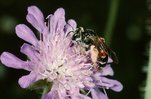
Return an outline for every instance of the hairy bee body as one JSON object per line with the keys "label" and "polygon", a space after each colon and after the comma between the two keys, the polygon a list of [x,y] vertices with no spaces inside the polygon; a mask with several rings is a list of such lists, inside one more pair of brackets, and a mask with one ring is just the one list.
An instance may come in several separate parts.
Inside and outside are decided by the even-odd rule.
{"label": "hairy bee body", "polygon": [[96,34],[93,30],[89,29],[85,29],[84,31],[84,28],[80,27],[81,28],[77,28],[75,32],[74,30],[72,37],[72,40],[79,44],[80,44],[86,49],[84,50],[89,50],[92,45],[96,46],[95,47],[98,51],[98,55],[97,60],[99,64],[104,65],[108,63],[110,57],[113,61],[113,62],[117,63],[118,61],[117,57],[116,56],[115,52],[112,51],[106,44],[104,38],[98,36],[97,33]]}

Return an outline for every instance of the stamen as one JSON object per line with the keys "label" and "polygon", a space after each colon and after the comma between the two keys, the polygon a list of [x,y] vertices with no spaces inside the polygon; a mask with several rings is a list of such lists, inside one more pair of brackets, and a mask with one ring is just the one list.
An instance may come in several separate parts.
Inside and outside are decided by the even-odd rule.
{"label": "stamen", "polygon": [[104,87],[102,88],[104,93],[108,98],[108,96],[106,92]]}
{"label": "stamen", "polygon": [[91,91],[89,90],[86,95],[87,97],[89,95]]}

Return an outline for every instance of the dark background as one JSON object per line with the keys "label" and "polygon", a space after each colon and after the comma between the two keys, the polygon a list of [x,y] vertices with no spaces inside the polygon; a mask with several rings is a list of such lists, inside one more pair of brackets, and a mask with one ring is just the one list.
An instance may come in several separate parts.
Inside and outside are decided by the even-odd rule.
{"label": "dark background", "polygon": [[[119,60],[119,64],[113,64],[113,68],[115,72],[115,76],[112,78],[119,80],[123,84],[124,88],[122,92],[118,93],[114,92],[110,90],[106,90],[110,99],[143,99],[144,90],[146,75],[145,70],[146,72],[146,68],[148,61],[148,47],[150,38],[149,38],[151,34],[148,28],[151,24],[150,10],[148,9],[149,5],[148,0],[115,0],[118,4],[117,9],[117,13],[115,19],[115,24],[111,27],[113,27],[111,38],[108,41],[108,37],[106,37],[108,45],[110,42],[110,47],[115,51],[117,55]],[[51,13],[53,13],[57,8],[62,7],[66,10],[66,20],[72,18],[77,21],[78,25],[86,28],[90,28],[96,31],[99,35],[104,37],[106,35],[105,31],[107,24],[109,12],[111,5],[110,5],[113,0],[0,0],[0,54],[4,51],[8,51],[23,59],[26,57],[19,52],[20,48],[24,41],[18,38],[15,33],[15,26],[20,23],[24,23],[29,25],[26,20],[25,17],[27,13],[27,7],[31,5],[35,5],[39,7],[42,11],[44,13],[45,17]],[[28,74],[28,72],[22,70],[18,70],[5,67],[1,64],[0,67],[0,99],[40,99],[40,95],[35,91],[20,88],[17,81],[23,75]]]}

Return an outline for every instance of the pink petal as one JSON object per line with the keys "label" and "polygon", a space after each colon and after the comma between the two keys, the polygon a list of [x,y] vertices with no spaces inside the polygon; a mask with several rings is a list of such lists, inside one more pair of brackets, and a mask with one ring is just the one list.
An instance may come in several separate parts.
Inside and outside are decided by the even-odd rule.
{"label": "pink petal", "polygon": [[33,27],[34,27],[40,32],[42,32],[45,26],[44,22],[44,18],[43,14],[40,10],[40,9],[35,6],[31,6],[29,7],[28,8],[28,13],[26,17],[27,21],[33,25]]}
{"label": "pink petal", "polygon": [[73,99],[93,99],[85,95],[81,94],[79,94],[79,96]]}
{"label": "pink petal", "polygon": [[23,44],[21,48],[21,52],[29,57],[30,60],[34,60],[32,59],[36,60],[37,58],[35,54],[38,54],[35,50],[31,45],[24,43],[26,44]]}
{"label": "pink petal", "polygon": [[16,32],[17,36],[26,41],[36,46],[36,45],[38,41],[35,35],[30,28],[27,27],[27,26],[23,24],[20,24],[16,26]]}
{"label": "pink petal", "polygon": [[68,20],[67,24],[65,26],[65,32],[67,36],[68,34],[69,33],[76,30],[77,25],[75,21],[73,19],[69,19],[71,20]]}
{"label": "pink petal", "polygon": [[76,24],[75,20],[71,19],[69,20],[68,20],[67,24],[69,24],[72,28],[73,29],[75,30],[77,26],[77,22]]}
{"label": "pink petal", "polygon": [[75,88],[73,88],[68,91],[70,96],[71,96],[72,99],[77,99],[77,97],[80,93],[79,92],[80,89],[77,87]]}
{"label": "pink petal", "polygon": [[24,69],[29,71],[30,69],[27,63],[28,62],[22,61],[22,60],[18,58],[14,55],[8,52],[4,52],[2,53],[0,58],[2,63],[8,67],[14,68],[17,69]]}
{"label": "pink petal", "polygon": [[117,80],[113,80],[103,77],[101,78],[102,82],[102,86],[104,86],[108,89],[112,89],[114,91],[119,92],[123,89],[123,85],[118,81]]}
{"label": "pink petal", "polygon": [[94,89],[89,90],[91,91],[92,99],[108,99],[108,98],[104,93],[99,90],[99,89],[96,88]]}
{"label": "pink petal", "polygon": [[43,96],[43,99],[60,99],[57,91],[50,91],[49,93]]}
{"label": "pink petal", "polygon": [[28,75],[24,76],[23,76],[20,78],[18,82],[19,84],[22,88],[26,88],[30,86],[28,85],[30,85],[39,80],[40,80],[40,78],[36,73],[32,72]]}
{"label": "pink petal", "polygon": [[77,99],[93,99],[85,95],[81,94],[80,94],[78,98],[74,98]]}
{"label": "pink petal", "polygon": [[62,31],[63,31],[65,24],[66,24],[65,19],[65,12],[63,8],[60,8],[56,10],[53,16],[50,17],[50,32],[53,33],[58,33]]}
{"label": "pink petal", "polygon": [[107,75],[112,76],[113,76],[114,73],[109,63],[108,65],[102,68],[101,72],[96,72],[93,76],[95,80],[99,80],[104,76],[109,76]]}
{"label": "pink petal", "polygon": [[109,56],[108,58],[108,62],[106,63],[112,63],[113,61]]}
{"label": "pink petal", "polygon": [[110,65],[110,64],[107,64],[103,69],[101,73],[102,76],[108,76],[106,75],[113,76],[114,74],[113,70]]}

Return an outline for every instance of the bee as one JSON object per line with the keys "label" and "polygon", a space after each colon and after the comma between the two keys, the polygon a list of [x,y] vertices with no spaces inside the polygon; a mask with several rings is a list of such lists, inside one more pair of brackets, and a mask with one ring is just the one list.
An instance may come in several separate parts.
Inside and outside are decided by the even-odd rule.
{"label": "bee", "polygon": [[110,49],[105,42],[105,39],[101,37],[98,36],[97,33],[96,34],[93,30],[89,29],[85,29],[84,31],[84,28],[80,27],[78,28],[74,31],[72,36],[72,40],[79,44],[80,44],[86,49],[84,50],[89,50],[92,45],[96,47],[94,48],[97,49],[98,53],[97,62],[100,62],[98,63],[102,65],[102,66],[107,64],[109,60],[110,57],[112,59],[114,63],[118,63],[118,60],[116,55],[115,52]]}

